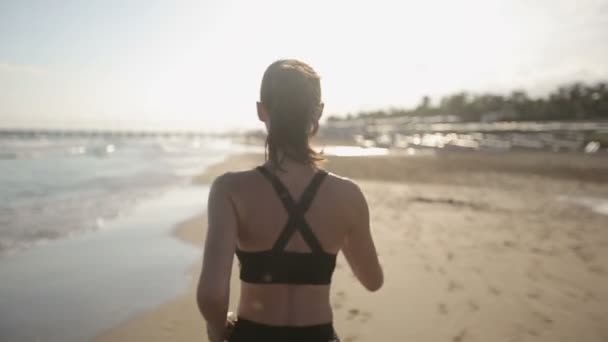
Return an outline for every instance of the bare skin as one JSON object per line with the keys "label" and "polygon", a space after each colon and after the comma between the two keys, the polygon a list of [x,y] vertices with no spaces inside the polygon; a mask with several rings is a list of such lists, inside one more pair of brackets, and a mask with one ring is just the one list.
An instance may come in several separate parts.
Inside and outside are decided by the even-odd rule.
{"label": "bare skin", "polygon": [[[270,249],[287,220],[287,213],[269,182],[256,170],[224,174],[216,180],[210,192],[208,207],[208,217],[209,223],[204,255],[204,260],[198,290],[198,305],[208,323],[210,340],[221,341],[227,312],[230,277],[236,247],[246,251],[260,251]],[[323,183],[305,217],[325,251],[332,254],[342,251],[355,275],[364,287],[371,291],[379,289],[383,282],[383,276],[370,231],[368,206],[364,197],[357,185],[350,180],[330,174]],[[330,287],[325,285],[254,284],[242,282],[238,316],[264,324],[280,326],[304,326],[332,322],[332,312],[330,304]],[[312,166],[286,161],[282,166],[283,170],[276,173],[293,197],[297,201],[317,170]],[[286,250],[302,252],[311,251],[297,232],[288,243]]]}
{"label": "bare skin", "polygon": [[[244,251],[263,251],[271,248],[287,221],[288,215],[270,183],[256,170],[223,174],[215,180],[210,191],[207,210],[208,228],[202,269],[197,292],[197,304],[206,322],[210,342],[221,341],[225,339],[231,272],[237,246]],[[364,287],[371,291],[377,291],[383,284],[383,274],[370,230],[369,211],[365,197],[355,183],[331,173],[323,182],[305,217],[326,253],[336,253],[342,251],[354,274]],[[241,291],[238,313],[240,317],[253,321],[274,326],[304,326],[332,322],[332,312],[330,304],[330,285],[253,284],[241,282]],[[317,170],[314,166],[302,164],[285,159],[279,171],[273,170],[297,202]],[[302,252],[311,251],[297,232],[286,245],[286,250]],[[257,117],[270,129],[269,117],[263,103],[257,102]],[[315,115],[313,134],[317,130],[324,106],[321,102]]]}

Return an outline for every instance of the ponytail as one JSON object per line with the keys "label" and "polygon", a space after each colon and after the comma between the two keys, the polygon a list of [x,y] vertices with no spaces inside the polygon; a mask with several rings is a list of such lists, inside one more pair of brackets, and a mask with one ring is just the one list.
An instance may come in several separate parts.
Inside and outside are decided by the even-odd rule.
{"label": "ponytail", "polygon": [[269,66],[264,75],[261,88],[261,101],[268,115],[269,121],[269,129],[266,141],[266,158],[279,168],[285,158],[301,163],[314,165],[324,159],[310,145],[310,137],[318,131],[318,117],[322,108],[321,101],[320,78],[311,67],[302,62],[294,60],[280,60]]}

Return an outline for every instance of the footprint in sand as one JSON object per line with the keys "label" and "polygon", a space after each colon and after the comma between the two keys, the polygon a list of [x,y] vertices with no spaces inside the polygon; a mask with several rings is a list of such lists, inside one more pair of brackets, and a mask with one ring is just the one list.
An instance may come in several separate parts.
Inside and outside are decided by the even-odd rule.
{"label": "footprint in sand", "polygon": [[444,268],[442,267],[438,267],[437,269],[438,273],[442,274],[443,275],[447,274],[446,273]]}
{"label": "footprint in sand", "polygon": [[450,251],[449,250],[446,254],[446,258],[448,261],[452,261],[454,258],[454,253]]}
{"label": "footprint in sand", "polygon": [[533,312],[536,317],[544,324],[546,325],[550,325],[553,323],[553,319],[548,315],[544,313],[535,311],[537,312]]}
{"label": "footprint in sand", "polygon": [[360,322],[362,323],[366,323],[368,321],[372,318],[372,314],[369,312],[363,312],[361,316]]}
{"label": "footprint in sand", "polygon": [[368,321],[372,316],[372,314],[368,312],[362,312],[358,309],[354,308],[348,311],[347,321],[348,320],[352,320],[356,318],[359,318],[360,323],[364,323]]}
{"label": "footprint in sand", "polygon": [[471,299],[471,300],[467,301],[469,302],[467,303],[470,310],[472,312],[478,311],[480,307],[479,306],[476,302]]}
{"label": "footprint in sand", "polygon": [[351,320],[355,318],[360,314],[360,310],[355,308],[351,309],[348,312],[347,320]]}
{"label": "footprint in sand", "polygon": [[503,246],[509,248],[515,247],[516,245],[517,244],[513,241],[509,240],[504,240],[503,242]]}
{"label": "footprint in sand", "polygon": [[358,336],[354,336],[351,335],[347,336],[342,340],[345,342],[354,342],[358,340]]}
{"label": "footprint in sand", "polygon": [[343,303],[346,297],[346,295],[344,291],[338,291],[335,295],[335,297],[333,307],[338,310],[342,308],[343,307]]}
{"label": "footprint in sand", "polygon": [[452,341],[455,342],[460,342],[464,341],[467,333],[467,331],[466,329],[462,329],[458,334],[453,337],[452,336]]}
{"label": "footprint in sand", "polygon": [[535,290],[527,293],[527,297],[531,299],[537,300],[540,299],[541,295],[541,291]]}
{"label": "footprint in sand", "polygon": [[596,257],[594,253],[585,249],[582,245],[577,245],[572,247],[571,248],[571,249],[578,258],[585,263],[588,263],[594,261]]}
{"label": "footprint in sand", "polygon": [[446,304],[444,303],[439,303],[438,308],[439,313],[443,315],[447,315],[448,313],[448,309]]}
{"label": "footprint in sand", "polygon": [[589,271],[590,271],[598,275],[606,275],[607,273],[605,269],[602,266],[598,265],[589,265],[588,267]]}
{"label": "footprint in sand", "polygon": [[488,289],[490,293],[496,296],[497,296],[501,295],[501,291],[497,288],[491,285],[487,287],[489,288]]}
{"label": "footprint in sand", "polygon": [[458,290],[462,290],[463,289],[463,285],[453,280],[450,280],[448,284],[448,292],[453,292]]}

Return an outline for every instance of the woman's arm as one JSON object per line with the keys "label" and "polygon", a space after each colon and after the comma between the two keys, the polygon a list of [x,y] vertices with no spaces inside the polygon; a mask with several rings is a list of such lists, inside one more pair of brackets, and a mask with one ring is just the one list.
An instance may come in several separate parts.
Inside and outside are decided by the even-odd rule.
{"label": "woman's arm", "polygon": [[207,215],[208,219],[208,228],[204,251],[203,264],[197,291],[197,305],[206,322],[210,341],[215,342],[223,340],[229,299],[231,273],[237,237],[237,218],[234,206],[230,197],[229,186],[230,175],[226,174],[217,178],[212,185],[209,194]]}
{"label": "woman's arm", "polygon": [[365,198],[359,187],[351,183],[351,192],[349,198],[351,207],[349,211],[350,215],[351,228],[346,238],[342,251],[354,274],[364,287],[370,291],[377,291],[383,284],[384,278],[374,243],[372,237],[370,228],[369,209]]}

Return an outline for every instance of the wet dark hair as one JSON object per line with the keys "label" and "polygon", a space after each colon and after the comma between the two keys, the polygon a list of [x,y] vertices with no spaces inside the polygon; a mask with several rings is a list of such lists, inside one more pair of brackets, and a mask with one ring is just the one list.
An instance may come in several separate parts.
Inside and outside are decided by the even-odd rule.
{"label": "wet dark hair", "polygon": [[318,116],[322,107],[321,99],[320,76],[309,66],[299,60],[278,60],[271,64],[264,73],[261,86],[260,99],[262,105],[268,114],[269,121],[269,130],[266,142],[266,159],[271,161],[278,169],[285,158],[301,163],[313,165],[324,159],[310,145],[310,137],[318,131]]}

